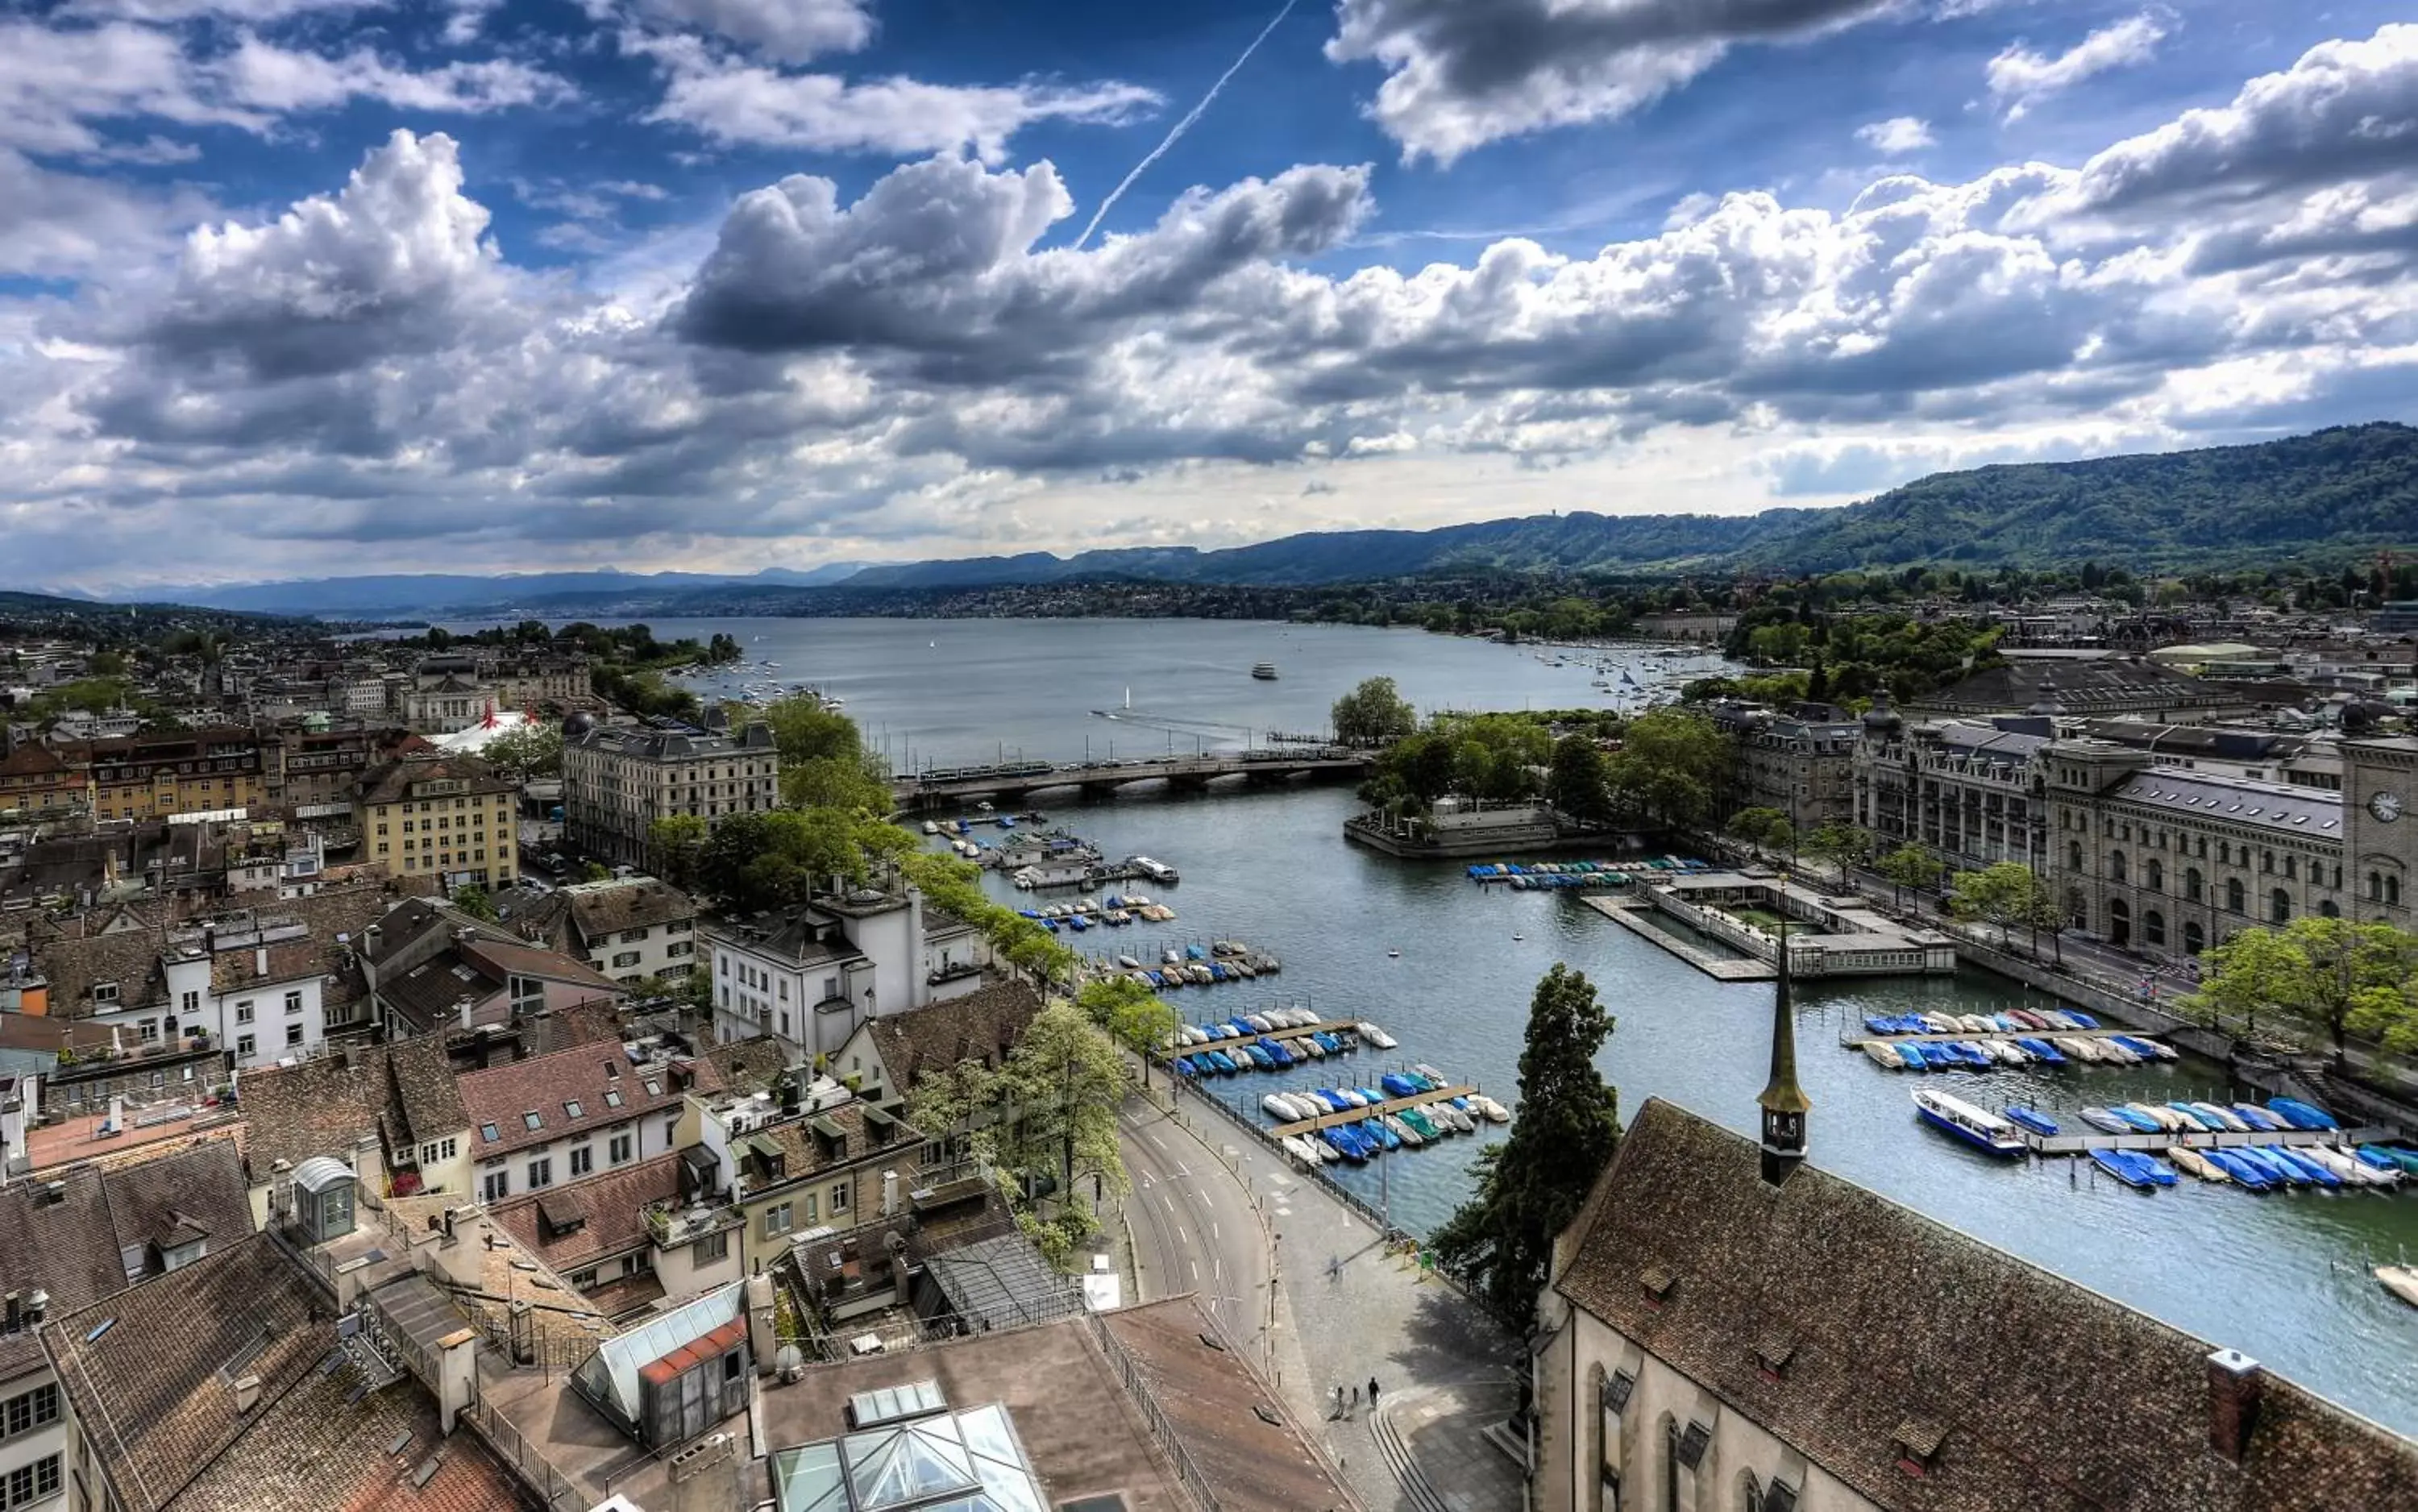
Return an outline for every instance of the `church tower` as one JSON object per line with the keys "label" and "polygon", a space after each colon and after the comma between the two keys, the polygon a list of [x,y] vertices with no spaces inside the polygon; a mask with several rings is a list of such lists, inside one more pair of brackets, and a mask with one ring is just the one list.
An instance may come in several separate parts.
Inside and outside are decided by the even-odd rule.
{"label": "church tower", "polygon": [[1762,1181],[1775,1187],[1782,1185],[1805,1159],[1807,1143],[1807,1117],[1812,1104],[1798,1084],[1794,1036],[1790,956],[1787,935],[1787,917],[1784,902],[1779,911],[1781,917],[1768,1081],[1758,1099],[1761,1109],[1760,1166]]}

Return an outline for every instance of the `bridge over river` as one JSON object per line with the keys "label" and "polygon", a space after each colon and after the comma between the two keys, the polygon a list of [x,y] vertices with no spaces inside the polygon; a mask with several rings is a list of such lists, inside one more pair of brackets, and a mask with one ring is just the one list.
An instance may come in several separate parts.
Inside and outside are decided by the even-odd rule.
{"label": "bridge over river", "polygon": [[1238,778],[1248,784],[1276,784],[1298,778],[1359,779],[1374,766],[1374,754],[1328,747],[1304,750],[1253,750],[1143,759],[1073,763],[1011,762],[987,767],[937,770],[900,777],[894,785],[895,797],[901,810],[915,811],[949,806],[972,798],[1016,802],[1045,789],[1074,789],[1094,794],[1144,782],[1163,782],[1174,787],[1199,789],[1223,778]]}

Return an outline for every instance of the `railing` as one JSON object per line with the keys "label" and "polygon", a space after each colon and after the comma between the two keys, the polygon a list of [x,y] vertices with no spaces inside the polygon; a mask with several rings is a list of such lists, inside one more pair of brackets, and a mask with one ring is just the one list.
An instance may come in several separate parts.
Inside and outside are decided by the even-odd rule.
{"label": "railing", "polygon": [[587,1494],[575,1481],[560,1471],[499,1412],[480,1400],[471,1401],[461,1417],[543,1503],[550,1512],[581,1512],[599,1499]]}
{"label": "railing", "polygon": [[1122,1385],[1141,1414],[1154,1442],[1168,1458],[1181,1489],[1203,1512],[1217,1512],[1220,1504],[1186,1449],[1181,1435],[1156,1401],[1141,1367],[1101,1318],[1086,1310],[1082,1316]]}

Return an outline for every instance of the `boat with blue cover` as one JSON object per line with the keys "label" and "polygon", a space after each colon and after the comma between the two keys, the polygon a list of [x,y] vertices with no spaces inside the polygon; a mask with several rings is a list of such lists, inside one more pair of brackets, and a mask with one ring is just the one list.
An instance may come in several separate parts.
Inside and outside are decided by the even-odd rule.
{"label": "boat with blue cover", "polygon": [[2261,1168],[2242,1159],[2233,1151],[2212,1148],[2200,1152],[2202,1157],[2223,1171],[2238,1184],[2253,1192],[2268,1190],[2274,1184],[2273,1179]]}
{"label": "boat with blue cover", "polygon": [[2334,1117],[2315,1106],[2290,1098],[2271,1098],[2268,1107],[2270,1111],[2294,1128],[2313,1131],[2334,1130],[2339,1126]]}
{"label": "boat with blue cover", "polygon": [[2111,1108],[2096,1106],[2080,1108],[2079,1116],[2093,1127],[2108,1133],[2120,1134],[2135,1132],[2132,1124]]}
{"label": "boat with blue cover", "polygon": [[2144,1190],[2176,1185],[2178,1178],[2174,1171],[2155,1158],[2135,1151],[2094,1149],[2089,1153],[2092,1160],[2124,1184]]}
{"label": "boat with blue cover", "polygon": [[2329,1168],[2288,1147],[2281,1146],[2262,1147],[2271,1156],[2301,1170],[2313,1184],[2322,1187],[2340,1187],[2343,1179]]}
{"label": "boat with blue cover", "polygon": [[1398,1098],[1415,1095],[1421,1088],[1417,1081],[1407,1073],[1389,1073],[1382,1076],[1380,1084],[1389,1097]]}
{"label": "boat with blue cover", "polygon": [[2048,1064],[2063,1064],[2067,1058],[2046,1040],[2032,1036],[2016,1038],[2015,1043],[2037,1060]]}
{"label": "boat with blue cover", "polygon": [[2190,1123],[2194,1127],[2208,1132],[2224,1132],[2224,1125],[2189,1102],[2170,1101],[2164,1106]]}
{"label": "boat with blue cover", "polygon": [[1255,1042],[1257,1048],[1264,1052],[1278,1069],[1289,1069],[1294,1062],[1294,1057],[1279,1043],[1271,1039],[1263,1038]]}
{"label": "boat with blue cover", "polygon": [[2117,1118],[2124,1122],[2134,1132],[2146,1133],[2165,1133],[2164,1125],[2145,1113],[2124,1106],[2111,1107],[2108,1111]]}
{"label": "boat with blue cover", "polygon": [[2009,1156],[2021,1154],[2027,1149],[2015,1127],[2006,1120],[1945,1092],[1923,1087],[1910,1093],[1921,1120],[1991,1154]]}
{"label": "boat with blue cover", "polygon": [[2004,1116],[2017,1126],[2046,1138],[2056,1136],[2060,1133],[2059,1124],[2028,1107],[2010,1107],[2004,1110]]}
{"label": "boat with blue cover", "polygon": [[2059,1011],[2071,1023],[2072,1027],[2087,1030],[2097,1030],[2102,1027],[2095,1017],[2079,1010],[2068,1008]]}
{"label": "boat with blue cover", "polygon": [[1365,1130],[1386,1152],[1397,1151],[1402,1147],[1402,1139],[1381,1120],[1371,1119],[1364,1122],[1359,1127]]}
{"label": "boat with blue cover", "polygon": [[2263,1108],[2249,1103],[2231,1104],[2231,1110],[2254,1131],[2272,1132],[2287,1127],[2282,1121]]}

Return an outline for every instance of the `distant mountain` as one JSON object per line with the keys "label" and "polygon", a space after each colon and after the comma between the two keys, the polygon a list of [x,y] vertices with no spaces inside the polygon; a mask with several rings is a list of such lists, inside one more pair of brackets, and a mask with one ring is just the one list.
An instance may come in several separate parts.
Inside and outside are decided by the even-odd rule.
{"label": "distant mountain", "polygon": [[826,587],[847,580],[865,564],[833,563],[811,570],[767,569],[753,574],[718,574],[674,572],[637,573],[614,569],[502,575],[416,574],[378,575],[164,588],[159,597],[199,606],[283,614],[358,619],[482,614],[522,607],[569,613],[606,613],[616,604],[646,604],[686,590],[742,586]]}
{"label": "distant mountain", "polygon": [[2418,544],[2418,428],[2378,421],[2249,445],[2061,463],[1997,466],[1929,476],[1843,510],[1823,512],[1808,527],[1756,542],[1740,554],[1743,563],[1793,573],[1920,563],[2044,566],[2092,560],[2141,569],[2174,571],[2292,560],[2338,562],[2380,547]]}

